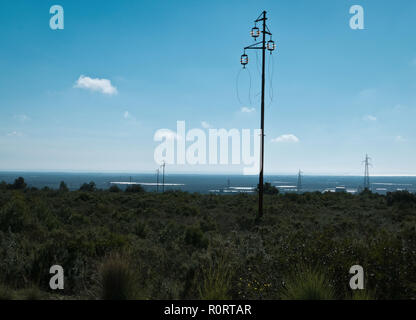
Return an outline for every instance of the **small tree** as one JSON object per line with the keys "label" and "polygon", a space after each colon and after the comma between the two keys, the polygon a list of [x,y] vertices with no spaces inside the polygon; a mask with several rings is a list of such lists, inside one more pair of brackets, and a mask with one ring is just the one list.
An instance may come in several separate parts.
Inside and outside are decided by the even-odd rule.
{"label": "small tree", "polygon": [[107,190],[110,192],[116,193],[121,191],[121,190],[117,185],[113,185]]}
{"label": "small tree", "polygon": [[59,191],[63,192],[67,192],[69,191],[68,187],[64,181],[62,181],[60,182]]}
{"label": "small tree", "polygon": [[96,186],[95,182],[91,181],[90,183],[85,183],[81,186],[79,190],[81,191],[92,192],[96,191]]}
{"label": "small tree", "polygon": [[125,192],[130,193],[140,193],[144,192],[144,189],[139,185],[131,185],[126,188]]}
{"label": "small tree", "polygon": [[0,184],[0,190],[8,189],[7,188],[7,183],[5,181],[1,181]]}
{"label": "small tree", "polygon": [[[272,185],[271,184],[271,183],[266,182],[263,187],[263,190],[264,194],[274,195],[279,194],[279,189]],[[259,184],[257,187],[257,191],[259,191]]]}
{"label": "small tree", "polygon": [[22,190],[26,188],[27,186],[27,184],[25,182],[23,177],[20,177],[16,179],[12,185],[10,185],[10,188],[14,190]]}

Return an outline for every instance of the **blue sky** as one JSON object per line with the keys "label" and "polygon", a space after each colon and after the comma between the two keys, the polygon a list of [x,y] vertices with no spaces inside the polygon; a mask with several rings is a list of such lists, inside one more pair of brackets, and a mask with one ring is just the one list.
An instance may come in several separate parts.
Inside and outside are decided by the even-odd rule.
{"label": "blue sky", "polygon": [[[156,130],[164,128],[176,130],[176,120],[185,120],[187,129],[202,128],[202,121],[214,128],[258,128],[260,115],[258,96],[260,80],[256,64],[256,52],[250,52],[249,68],[252,83],[250,104],[248,71],[242,71],[239,62],[243,47],[252,43],[249,33],[255,19],[263,9],[268,11],[270,28],[279,47],[272,59],[267,54],[268,70],[272,70],[273,102],[267,93],[266,123],[265,173],[294,173],[300,168],[307,174],[360,174],[364,171],[361,162],[367,152],[373,159],[372,174],[416,174],[416,132],[414,124],[416,113],[416,3],[412,0],[388,1],[303,0],[285,1],[188,1],[79,1],[20,1],[2,0],[0,4],[0,170],[99,171],[149,172],[157,168],[152,155],[157,144],[153,139]],[[178,165],[169,167],[170,172],[241,172],[240,166],[196,166]],[[349,26],[349,8],[354,4],[362,5],[365,13],[365,30],[352,30]],[[49,27],[49,8],[56,3],[64,7],[65,29],[52,31]],[[111,91],[94,91],[88,78],[109,80],[98,85]],[[88,77],[77,86],[80,76]]]}

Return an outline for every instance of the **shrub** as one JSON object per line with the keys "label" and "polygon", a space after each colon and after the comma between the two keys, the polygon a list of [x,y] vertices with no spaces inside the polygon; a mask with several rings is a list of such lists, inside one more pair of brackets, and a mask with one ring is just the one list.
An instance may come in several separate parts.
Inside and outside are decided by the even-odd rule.
{"label": "shrub", "polygon": [[12,185],[10,185],[10,189],[17,190],[22,190],[26,188],[27,186],[27,185],[24,180],[24,178],[20,177],[16,179]]}
{"label": "shrub", "polygon": [[79,190],[81,191],[92,192],[96,191],[96,186],[95,182],[91,181],[90,183],[85,183],[81,186]]}
{"label": "shrub", "polygon": [[7,231],[9,230],[13,232],[19,232],[23,231],[26,226],[30,223],[31,218],[29,214],[24,199],[20,195],[16,195],[11,201],[7,203],[4,207],[0,209],[0,230]]}
{"label": "shrub", "polygon": [[42,292],[38,287],[34,286],[32,286],[21,291],[20,295],[23,300],[31,300],[29,301],[41,300],[45,297],[44,296]]}
{"label": "shrub", "polygon": [[[279,190],[275,186],[271,185],[271,183],[266,182],[263,187],[263,190],[264,194],[272,195],[276,195],[279,194]],[[259,191],[259,185],[257,185],[257,191]]]}
{"label": "shrub", "polygon": [[140,238],[145,238],[147,233],[147,228],[146,223],[140,221],[138,222],[137,222],[134,228],[134,233]]}
{"label": "shrub", "polygon": [[101,299],[106,300],[130,300],[136,298],[136,278],[129,259],[125,255],[115,254],[111,254],[102,264],[100,268],[101,295]]}
{"label": "shrub", "polygon": [[231,268],[226,262],[225,258],[221,258],[215,262],[211,262],[208,268],[202,268],[202,283],[199,289],[200,299],[205,300],[227,300],[231,299],[230,293],[231,285],[231,281],[232,275]]}
{"label": "shrub", "polygon": [[284,286],[285,288],[281,297],[285,300],[331,300],[335,298],[334,289],[330,285],[324,274],[320,272],[316,269],[301,267],[299,271],[295,274],[290,275],[287,282]]}
{"label": "shrub", "polygon": [[206,249],[208,245],[208,240],[204,235],[202,231],[199,227],[193,226],[187,228],[185,232],[185,236],[184,240],[186,244],[193,245],[194,247]]}
{"label": "shrub", "polygon": [[117,185],[113,185],[107,190],[110,192],[114,193],[121,192],[121,190]]}
{"label": "shrub", "polygon": [[68,192],[69,190],[69,189],[64,181],[62,181],[60,182],[59,191],[64,192]]}
{"label": "shrub", "polygon": [[398,191],[396,192],[389,192],[386,197],[388,206],[391,206],[397,203],[400,204],[404,204],[409,205],[416,204],[416,195],[413,194],[407,191]]}
{"label": "shrub", "polygon": [[1,285],[0,286],[0,300],[13,300],[14,297],[12,292],[8,287]]}
{"label": "shrub", "polygon": [[144,192],[144,189],[139,185],[131,185],[126,188],[125,192],[130,193],[140,193]]}
{"label": "shrub", "polygon": [[0,190],[6,190],[8,186],[6,182],[5,181],[1,181],[0,184]]}

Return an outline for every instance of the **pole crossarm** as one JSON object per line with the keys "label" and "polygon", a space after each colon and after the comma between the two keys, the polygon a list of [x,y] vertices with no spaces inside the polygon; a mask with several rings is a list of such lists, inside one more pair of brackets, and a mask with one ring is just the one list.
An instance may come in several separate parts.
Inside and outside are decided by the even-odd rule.
{"label": "pole crossarm", "polygon": [[253,49],[260,49],[261,50],[265,48],[266,47],[256,47],[254,46],[259,44],[255,44],[244,48],[244,50]]}
{"label": "pole crossarm", "polygon": [[257,18],[255,21],[256,23],[261,21],[265,21],[267,20],[266,15],[266,11],[263,11]]}

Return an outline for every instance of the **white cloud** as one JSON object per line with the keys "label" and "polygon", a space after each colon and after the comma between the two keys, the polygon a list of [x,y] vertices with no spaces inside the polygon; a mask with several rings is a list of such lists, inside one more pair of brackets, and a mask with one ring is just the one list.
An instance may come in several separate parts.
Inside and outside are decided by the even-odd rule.
{"label": "white cloud", "polygon": [[377,121],[377,118],[375,116],[369,115],[367,115],[363,117],[364,120],[369,121]]}
{"label": "white cloud", "polygon": [[204,121],[202,121],[201,124],[202,127],[206,129],[212,128],[211,127],[211,126],[208,122]]}
{"label": "white cloud", "polygon": [[20,115],[14,115],[14,119],[15,119],[23,123],[27,121],[31,120],[27,115],[23,114],[18,114]]}
{"label": "white cloud", "polygon": [[279,143],[297,143],[300,141],[298,137],[292,134],[284,134],[276,138],[272,139],[272,142]]}
{"label": "white cloud", "polygon": [[251,113],[255,111],[255,108],[242,107],[241,110],[241,112],[246,113]]}
{"label": "white cloud", "polygon": [[123,116],[124,116],[125,119],[131,119],[132,118],[131,114],[127,111],[125,111]]}
{"label": "white cloud", "polygon": [[101,92],[101,93],[109,95],[113,95],[118,93],[117,88],[112,85],[110,80],[106,79],[92,78],[81,75],[74,86],[76,88],[86,89],[88,90]]}
{"label": "white cloud", "polygon": [[20,137],[24,135],[20,132],[14,131],[6,134],[8,135],[6,136]]}

